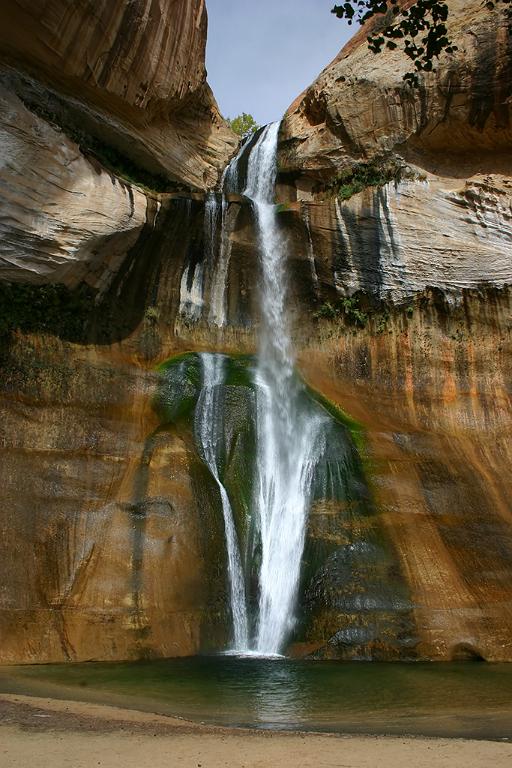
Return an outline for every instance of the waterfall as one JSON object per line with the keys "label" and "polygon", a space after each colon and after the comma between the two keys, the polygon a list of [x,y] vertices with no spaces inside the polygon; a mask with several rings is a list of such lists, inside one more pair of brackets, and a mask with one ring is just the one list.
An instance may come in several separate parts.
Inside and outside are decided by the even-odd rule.
{"label": "waterfall", "polygon": [[[223,436],[223,391],[225,356],[218,354],[201,354],[202,387],[196,407],[196,437],[204,459],[219,489],[225,526],[234,641],[232,651],[272,656],[281,653],[293,628],[307,521],[315,475],[320,459],[325,455],[328,418],[321,409],[311,407],[304,387],[295,372],[288,303],[286,248],[278,223],[274,201],[279,123],[264,128],[248,152],[246,185],[243,193],[253,204],[261,271],[259,292],[260,312],[258,353],[254,381],[256,396],[256,432],[255,487],[252,508],[253,553],[258,551],[258,602],[255,629],[250,638],[244,570],[232,509],[219,469]],[[231,247],[227,221],[227,192],[236,190],[239,183],[239,161],[246,144],[223,173],[220,211],[221,229],[219,259],[214,259],[215,228],[219,210],[215,196],[208,196],[205,220],[211,243],[210,263],[216,265],[211,285],[209,321],[221,327],[226,319],[225,294]],[[311,241],[312,277],[317,280]]]}
{"label": "waterfall", "polygon": [[319,281],[316,266],[313,242],[310,223],[309,210],[306,203],[302,206],[303,219],[306,229],[308,241],[308,259],[310,266],[311,276],[315,293],[318,297],[319,291]]}
{"label": "waterfall", "polygon": [[[227,193],[237,190],[238,180],[238,171],[239,161],[246,147],[245,141],[236,155],[230,162],[223,173],[221,181],[220,225],[220,242],[218,260],[211,258],[211,263],[214,267],[211,280],[209,322],[218,327],[223,327],[226,322],[227,311],[226,304],[226,292],[231,254],[231,234],[228,221],[228,206]],[[218,204],[213,194],[208,197],[211,206],[212,199],[215,206],[215,212],[208,214],[215,228],[210,237],[210,242],[214,243],[218,216]],[[210,253],[213,257],[214,250]]]}
{"label": "waterfall", "polygon": [[208,265],[212,268],[215,262],[215,255],[216,237],[218,221],[218,204],[215,192],[210,191],[206,196],[205,205],[204,223],[203,228],[205,259]]}
{"label": "waterfall", "polygon": [[[204,303],[204,265],[203,261],[189,260],[183,271],[180,283],[180,300],[178,313],[181,317],[185,318],[189,321],[196,322],[201,319]],[[187,200],[183,202],[186,207],[186,213],[187,221],[190,222],[192,209],[192,205],[191,200]]]}
{"label": "waterfall", "polygon": [[[205,276],[206,269],[212,270],[215,266],[216,239],[218,220],[218,205],[216,196],[214,192],[208,192],[205,201],[203,230],[204,248],[203,261],[190,262],[185,266],[180,283],[180,294],[179,315],[192,322],[198,322],[202,317],[205,304]],[[187,201],[188,209],[188,214],[190,217],[190,201]]]}
{"label": "waterfall", "polygon": [[278,225],[274,203],[277,146],[279,123],[274,123],[265,128],[249,156],[245,195],[252,200],[255,214],[261,263],[260,305],[261,309],[259,348],[256,378],[257,396],[257,476],[255,504],[261,544],[261,565],[259,577],[259,612],[254,650],[262,654],[275,654],[281,651],[294,622],[294,610],[297,594],[313,474],[322,450],[322,426],[325,420],[317,413],[305,412],[301,405],[302,386],[294,372],[294,360],[287,309],[288,301],[285,246]]}
{"label": "waterfall", "polygon": [[212,280],[210,298],[210,308],[208,320],[211,324],[221,327],[225,325],[226,319],[226,289],[231,253],[231,243],[230,234],[227,227],[227,221],[228,203],[223,193],[221,204],[221,231],[219,252],[219,256],[213,273]]}
{"label": "waterfall", "polygon": [[203,263],[200,262],[195,264],[188,264],[185,269],[182,276],[180,286],[180,297],[179,314],[193,321],[199,320],[201,316],[204,303],[203,294]]}
{"label": "waterfall", "polygon": [[223,441],[223,428],[222,421],[223,407],[222,400],[224,381],[224,365],[225,359],[222,355],[207,353],[200,353],[202,385],[195,412],[195,425],[196,439],[203,454],[203,458],[211,473],[219,489],[224,520],[228,562],[228,573],[233,626],[233,649],[244,650],[248,645],[248,625],[244,578],[240,555],[240,549],[230,501],[219,474],[220,451]]}

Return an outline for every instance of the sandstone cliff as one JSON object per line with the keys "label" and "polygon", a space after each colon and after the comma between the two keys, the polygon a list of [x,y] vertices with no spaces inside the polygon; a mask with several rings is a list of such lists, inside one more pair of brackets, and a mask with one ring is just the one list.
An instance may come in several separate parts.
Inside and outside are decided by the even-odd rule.
{"label": "sandstone cliff", "polygon": [[497,11],[491,13],[479,0],[450,0],[449,34],[459,49],[455,54],[441,56],[435,72],[421,74],[419,88],[412,88],[403,81],[403,75],[411,69],[412,63],[399,49],[375,55],[367,48],[365,27],[356,35],[317,79],[291,106],[285,116],[282,128],[281,170],[312,184],[327,181],[358,163],[384,157],[391,153],[429,171],[459,178],[467,177],[476,172],[511,172],[507,156],[512,139],[509,115],[511,94],[511,44],[504,17]]}
{"label": "sandstone cliff", "polygon": [[[419,89],[413,90],[401,80],[411,63],[399,50],[375,56],[368,50],[364,28],[287,111],[282,126],[280,159],[281,195],[290,200],[288,229],[302,242],[294,250],[305,294],[309,274],[309,300],[317,303],[318,328],[303,346],[301,366],[308,380],[363,423],[368,431],[375,497],[409,585],[418,651],[430,658],[480,657],[510,659],[512,618],[510,614],[512,552],[509,468],[512,403],[508,384],[512,362],[510,289],[512,282],[512,202],[510,109],[512,48],[503,18],[476,1],[450,0],[450,33],[459,49],[455,55],[442,57],[436,72],[422,77]],[[370,614],[340,617],[341,633],[333,632],[320,652],[324,655],[351,657],[346,638],[359,627],[368,628],[378,655],[380,621]]]}
{"label": "sandstone cliff", "polygon": [[126,253],[136,242],[148,217],[149,201],[142,192],[103,170],[81,154],[77,146],[58,130],[29,111],[15,95],[0,86],[0,111],[3,118],[0,128],[0,140],[3,151],[3,161],[0,170],[0,196],[2,211],[0,218],[0,277],[4,280],[46,282],[59,282],[75,288],[81,281],[90,282],[98,289],[110,282]]}
{"label": "sandstone cliff", "polygon": [[206,12],[204,2],[141,1],[28,3],[23,0],[10,0],[2,6],[0,30],[0,139],[3,147],[0,168],[0,280],[64,284],[72,288],[84,281],[101,293],[141,234],[153,226],[164,193],[178,189],[203,188],[216,184],[219,172],[237,144],[234,136],[222,120],[205,78]]}
{"label": "sandstone cliff", "polygon": [[[357,421],[368,508],[314,504],[308,531],[308,565],[293,653],[335,658],[512,660],[512,526],[510,470],[512,417],[511,192],[508,125],[502,119],[506,102],[504,34],[483,17],[479,2],[454,2],[457,42],[462,52],[411,95],[400,79],[407,65],[397,53],[374,58],[358,37],[288,112],[283,123],[280,163],[280,221],[290,257],[290,298],[300,372],[330,408],[336,407]],[[207,349],[236,354],[254,352],[259,273],[254,216],[239,196],[228,205],[230,260],[225,271],[228,325],[220,329],[207,323],[218,268],[202,201],[131,190],[79,153],[76,144],[21,103],[13,91],[32,101],[10,73],[5,101],[7,139],[13,151],[3,169],[12,215],[0,223],[13,234],[4,267],[14,277],[19,263],[46,281],[52,274],[72,287],[83,279],[101,290],[93,309],[82,307],[77,330],[27,318],[1,339],[0,516],[0,662],[130,658],[185,654],[225,647],[229,617],[222,515],[212,480],[199,458],[189,423],[161,423],[152,405],[163,380],[157,366],[169,357]],[[339,189],[358,181],[357,169],[374,162],[374,168],[407,168],[401,181],[384,178],[349,197]],[[21,190],[43,167],[46,181],[34,204]],[[54,230],[47,224],[62,207],[73,213]],[[443,84],[449,71],[458,72],[457,88],[450,92]],[[241,405],[231,391],[233,413]]]}
{"label": "sandstone cliff", "polygon": [[[253,332],[236,321],[248,311],[236,290],[230,293],[230,325],[221,333],[180,315],[180,281],[189,264],[201,252],[202,206],[175,200],[162,216],[145,250],[134,253],[113,284],[89,334],[101,344],[71,344],[43,333],[15,334],[2,342],[1,425],[0,429],[2,508],[0,624],[3,662],[128,658],[187,654],[224,647],[229,619],[222,514],[214,485],[183,422],[161,425],[152,405],[162,377],[154,367],[164,359],[191,350],[215,349],[237,355],[254,350]],[[286,212],[283,225],[297,248],[292,268],[300,370],[313,387],[359,422],[366,446],[361,454],[372,499],[372,515],[316,504],[311,517],[307,544],[322,564],[310,576],[312,585],[329,573],[321,601],[310,596],[302,607],[305,619],[292,652],[334,658],[459,658],[511,659],[512,543],[510,502],[511,360],[511,293],[465,292],[463,306],[451,309],[436,295],[421,295],[404,310],[372,310],[361,303],[332,318],[314,317],[328,293],[316,298],[303,226],[296,212]],[[245,286],[254,239],[247,217],[233,244],[229,284]],[[368,560],[368,552],[382,552],[387,541],[379,561]],[[240,398],[232,395],[233,410],[240,409]],[[358,309],[368,316],[362,325],[357,318]]]}
{"label": "sandstone cliff", "polygon": [[[280,166],[287,195],[316,203],[310,219],[318,221],[317,243],[329,241],[327,220],[334,221],[338,268],[331,269],[340,291],[350,295],[360,289],[387,299],[402,300],[429,286],[438,287],[455,296],[458,289],[486,284],[501,286],[512,283],[512,268],[510,255],[512,198],[510,152],[512,137],[509,119],[512,53],[504,19],[498,12],[492,13],[480,2],[450,1],[449,33],[459,49],[456,54],[442,56],[435,73],[422,75],[419,89],[413,89],[401,80],[412,64],[399,50],[375,55],[368,50],[364,28],[289,109],[283,121]],[[357,179],[365,167],[382,179],[358,195]],[[344,196],[335,202],[340,187]]]}
{"label": "sandstone cliff", "polygon": [[163,173],[189,186],[204,188],[216,182],[218,173],[235,146],[234,138],[222,119],[206,81],[204,64],[207,20],[204,0],[135,0],[98,0],[57,0],[51,3],[10,0],[3,4],[0,38],[0,60],[25,75],[29,80],[17,82],[16,87],[30,101],[48,109],[58,119],[65,112],[95,136],[154,173]]}

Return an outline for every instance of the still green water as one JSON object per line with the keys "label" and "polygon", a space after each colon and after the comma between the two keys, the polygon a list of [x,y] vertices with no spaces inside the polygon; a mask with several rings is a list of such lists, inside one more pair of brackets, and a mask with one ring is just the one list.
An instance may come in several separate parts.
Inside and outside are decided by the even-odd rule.
{"label": "still green water", "polygon": [[277,729],[293,729],[352,733],[405,734],[512,740],[512,665],[476,663],[424,663],[406,664],[317,662],[282,659],[241,658],[225,656],[213,656],[131,663],[98,663],[13,667],[0,672],[0,690],[106,703],[216,724]]}

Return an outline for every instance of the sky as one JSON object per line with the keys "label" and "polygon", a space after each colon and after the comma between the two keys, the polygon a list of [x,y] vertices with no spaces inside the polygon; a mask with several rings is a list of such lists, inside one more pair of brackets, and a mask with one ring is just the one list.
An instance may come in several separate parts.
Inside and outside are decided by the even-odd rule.
{"label": "sky", "polygon": [[280,119],[290,104],[316,77],[335,56],[344,44],[357,30],[329,13],[336,0],[207,0],[209,24],[206,62],[209,81],[223,115],[232,118],[243,112],[251,113],[260,125]]}

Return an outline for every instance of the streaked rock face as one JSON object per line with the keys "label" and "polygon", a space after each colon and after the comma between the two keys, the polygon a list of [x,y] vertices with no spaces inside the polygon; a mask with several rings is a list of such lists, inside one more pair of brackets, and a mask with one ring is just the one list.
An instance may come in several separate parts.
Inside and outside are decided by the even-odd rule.
{"label": "streaked rock face", "polygon": [[[413,313],[371,320],[366,329],[341,329],[339,321],[320,321],[319,333],[301,350],[300,365],[308,381],[364,425],[368,442],[368,455],[378,516],[393,543],[408,584],[414,619],[415,654],[425,658],[453,659],[460,654],[494,660],[511,659],[512,535],[511,484],[510,480],[512,415],[510,381],[512,367],[511,306],[510,291],[492,296],[466,295],[462,307],[447,312],[433,302],[414,307]],[[373,617],[363,610],[358,617],[346,616],[340,623],[341,627],[365,626]],[[348,656],[351,648],[336,645],[336,637],[323,648],[324,656]]]}
{"label": "streaked rock face", "polygon": [[74,287],[84,280],[99,289],[109,284],[125,255],[138,239],[147,216],[148,200],[140,190],[122,182],[85,158],[76,146],[60,132],[25,108],[15,95],[0,86],[0,143],[2,147],[0,174],[0,275],[1,279],[39,283],[58,282]]}
{"label": "streaked rock face", "polygon": [[[110,285],[121,264],[143,233],[152,228],[163,198],[155,191],[146,193],[135,184],[141,180],[154,191],[164,174],[170,185],[203,188],[215,184],[219,173],[237,142],[219,114],[205,78],[206,11],[204,1],[182,2],[159,0],[76,2],[29,3],[24,0],[8,0],[3,10],[0,37],[0,208],[0,280],[38,283],[62,283],[72,288],[84,281],[101,294]],[[112,159],[109,171],[101,165],[104,156]],[[100,148],[100,163],[89,145]]]}
{"label": "streaked rock face", "polygon": [[104,99],[110,94],[129,106],[144,109],[159,102],[182,98],[202,85],[204,81],[204,50],[206,35],[206,17],[204,3],[198,0],[186,3],[169,0],[137,0],[133,2],[73,0],[54,0],[50,5],[22,0],[10,0],[6,4],[1,36],[3,50],[14,59],[42,69],[55,81],[79,83],[97,93],[97,98]]}
{"label": "streaked rock face", "polygon": [[[297,176],[305,176],[314,181],[327,180],[358,162],[366,162],[392,151],[422,167],[438,166],[452,169],[454,176],[461,178],[461,167],[472,161],[475,168],[500,167],[495,153],[508,151],[512,140],[509,112],[511,57],[511,46],[504,19],[498,12],[492,13],[478,0],[450,0],[449,34],[458,47],[457,54],[442,56],[436,73],[424,75],[419,89],[412,89],[403,82],[402,76],[411,69],[411,62],[399,49],[375,55],[369,51],[366,42],[366,28],[353,38],[310,87],[293,103],[285,115],[282,132],[281,170]],[[509,162],[501,169],[509,173]]]}
{"label": "streaked rock face", "polygon": [[2,11],[2,28],[0,32],[0,60],[33,79],[37,103],[43,104],[50,99],[51,112],[62,110],[74,113],[76,122],[155,173],[163,172],[190,186],[204,188],[215,183],[220,169],[234,149],[236,141],[220,116],[206,79],[204,63],[207,19],[204,0],[98,0],[55,0],[49,4],[41,1],[7,0]]}
{"label": "streaked rock face", "polygon": [[214,563],[223,568],[222,520],[216,518],[209,501],[211,490],[203,470],[178,434],[154,434],[157,422],[150,406],[155,374],[112,359],[111,350],[77,348],[48,338],[26,340],[2,367],[1,468],[3,503],[1,520],[2,582],[0,593],[1,662],[12,662],[98,658],[105,659],[187,655],[225,642],[225,581],[209,567]]}
{"label": "streaked rock face", "polygon": [[[363,426],[361,454],[373,512],[365,525],[347,509],[317,502],[309,519],[308,546],[324,564],[304,586],[303,627],[292,652],[330,658],[512,659],[512,571],[511,452],[512,302],[510,129],[506,118],[509,59],[505,39],[478,2],[452,1],[460,60],[445,65],[412,95],[400,81],[408,65],[397,53],[374,58],[358,36],[289,111],[283,125],[280,165],[281,224],[290,249],[290,298],[300,370],[307,382]],[[151,405],[157,384],[156,364],[175,354],[214,349],[230,353],[253,352],[259,274],[252,211],[239,198],[230,201],[231,253],[226,291],[229,326],[221,330],[206,325],[214,266],[206,261],[201,201],[149,195],[122,184],[81,156],[75,144],[25,108],[7,87],[2,114],[9,161],[1,168],[3,268],[10,279],[61,280],[71,287],[85,279],[101,292],[81,344],[21,331],[1,340],[0,662],[135,658],[187,654],[224,647],[226,639],[226,566],[221,513],[211,481],[185,429],[160,426]],[[177,124],[163,106],[172,90],[172,103],[186,91],[185,78],[162,90],[157,61],[148,70],[148,90],[140,92],[93,57],[90,77],[72,56],[59,88],[76,82],[96,126],[106,93],[113,106],[108,122],[116,136],[143,137],[153,160]],[[353,165],[379,157],[387,151],[412,168],[414,179],[366,189],[343,202],[319,188]],[[173,168],[183,167],[182,181],[199,186],[210,165],[192,134],[199,159],[191,160],[189,140],[168,146]],[[107,17],[87,43],[98,52],[101,33],[115,38],[120,22],[118,3],[97,5]],[[202,102],[194,101],[197,69],[188,61],[191,88],[182,125],[201,126]],[[55,2],[54,29],[75,31],[76,19]],[[176,3],[188,20],[202,18],[198,3]],[[31,91],[43,95],[59,85],[48,77]],[[192,278],[204,275],[207,289],[197,298]],[[223,140],[221,131],[208,134],[214,155]],[[131,9],[151,13],[156,4],[136,2]],[[137,121],[142,112],[155,117],[148,127]],[[119,55],[129,69],[130,52],[122,48]],[[194,316],[180,312],[194,298]],[[10,3],[11,19],[25,5]],[[92,6],[75,4],[85,14]]]}
{"label": "streaked rock face", "polygon": [[313,254],[318,262],[317,270],[326,287],[331,283],[340,295],[352,295],[359,291],[377,298],[399,303],[409,300],[427,288],[434,287],[442,291],[449,300],[460,301],[462,289],[477,288],[481,285],[505,286],[512,282],[512,179],[502,175],[479,175],[467,180],[441,178],[430,175],[424,182],[404,181],[379,188],[371,188],[343,202],[335,198],[302,204],[303,217],[307,218]]}
{"label": "streaked rock face", "polygon": [[[351,295],[358,290],[392,301],[405,301],[427,287],[437,287],[453,298],[464,288],[473,288],[485,283],[499,287],[512,283],[511,236],[512,190],[510,152],[512,141],[509,114],[512,50],[504,19],[477,0],[469,2],[450,2],[449,34],[459,49],[455,55],[441,57],[436,72],[422,76],[419,88],[413,89],[402,81],[412,62],[398,49],[375,55],[366,47],[367,28],[361,30],[287,111],[281,128],[280,169],[283,183],[282,194],[310,205],[311,238],[318,252],[332,252],[330,272],[341,295]],[[406,167],[409,180],[368,189],[344,201],[336,200],[336,184],[361,164],[385,165],[392,162],[397,169]]]}

